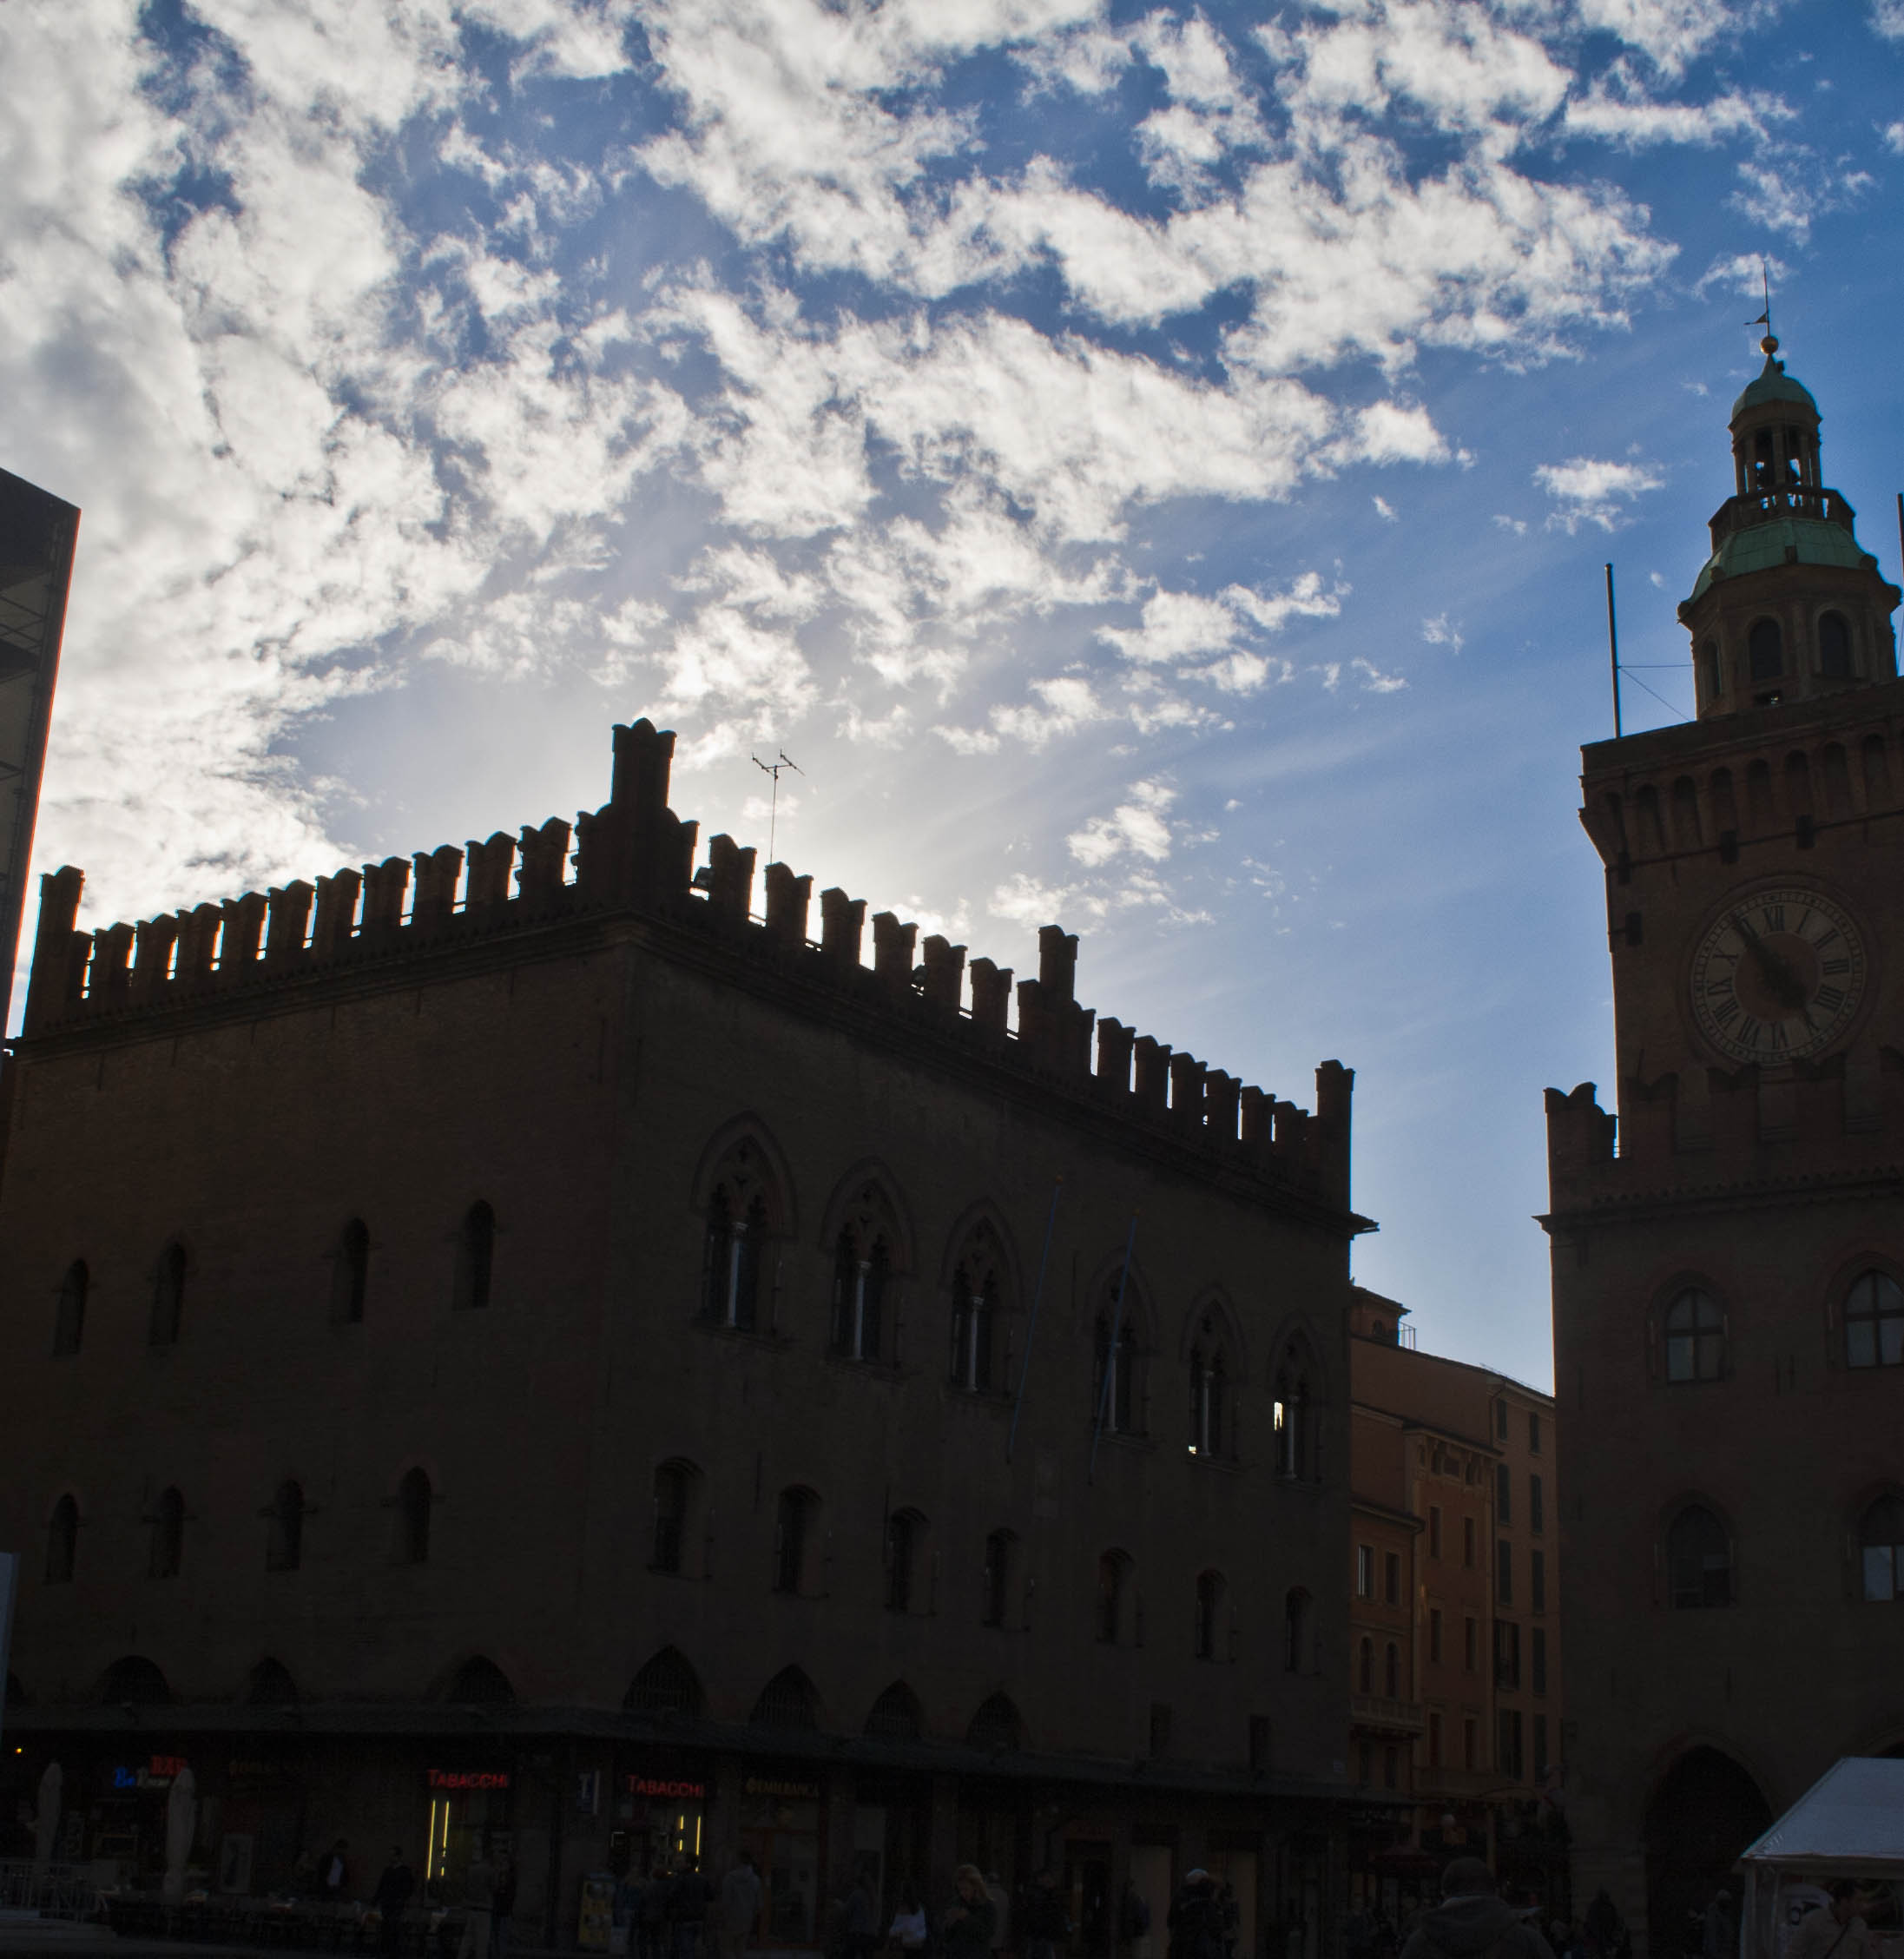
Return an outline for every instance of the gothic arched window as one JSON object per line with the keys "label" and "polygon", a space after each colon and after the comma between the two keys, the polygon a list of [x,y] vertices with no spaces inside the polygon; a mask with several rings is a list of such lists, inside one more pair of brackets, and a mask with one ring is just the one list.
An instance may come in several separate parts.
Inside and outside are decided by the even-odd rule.
{"label": "gothic arched window", "polygon": [[889,1282],[894,1267],[896,1231],[890,1204],[877,1184],[868,1184],[856,1198],[834,1241],[832,1312],[832,1347],[835,1354],[852,1360],[875,1361],[881,1357],[887,1336]]}
{"label": "gothic arched window", "polygon": [[1904,1290],[1887,1273],[1874,1270],[1861,1273],[1847,1291],[1844,1313],[1847,1365],[1855,1368],[1904,1365]]}
{"label": "gothic arched window", "polygon": [[996,1232],[989,1223],[982,1221],[969,1233],[953,1268],[949,1336],[949,1377],[955,1385],[974,1393],[1004,1388],[1000,1322],[1004,1295],[1005,1256]]}
{"label": "gothic arched window", "polygon": [[762,1311],[769,1243],[782,1211],[760,1144],[745,1135],[726,1153],[706,1198],[701,1311],[705,1321],[737,1331],[754,1331],[768,1316]]}
{"label": "gothic arched window", "polygon": [[1197,1343],[1192,1346],[1189,1357],[1190,1435],[1189,1453],[1208,1458],[1229,1454],[1228,1365],[1212,1316],[1205,1315]]}
{"label": "gothic arched window", "polygon": [[1291,1481],[1313,1481],[1320,1473],[1320,1452],[1317,1445],[1314,1360],[1306,1342],[1299,1337],[1289,1342],[1275,1373],[1272,1406],[1276,1474]]}
{"label": "gothic arched window", "polygon": [[1732,1604],[1732,1558],[1729,1535],[1721,1519],[1707,1507],[1695,1503],[1683,1507],[1672,1520],[1667,1534],[1666,1553],[1670,1602],[1675,1609],[1722,1606]]}
{"label": "gothic arched window", "polygon": [[1139,1434],[1143,1406],[1139,1388],[1140,1344],[1131,1315],[1130,1299],[1125,1299],[1120,1324],[1117,1301],[1117,1282],[1113,1279],[1094,1323],[1094,1413],[1104,1428],[1114,1434]]}
{"label": "gothic arched window", "polygon": [[1723,1315],[1714,1298],[1701,1288],[1686,1288],[1677,1294],[1668,1306],[1664,1321],[1665,1375],[1670,1383],[1720,1379],[1724,1365],[1725,1333]]}

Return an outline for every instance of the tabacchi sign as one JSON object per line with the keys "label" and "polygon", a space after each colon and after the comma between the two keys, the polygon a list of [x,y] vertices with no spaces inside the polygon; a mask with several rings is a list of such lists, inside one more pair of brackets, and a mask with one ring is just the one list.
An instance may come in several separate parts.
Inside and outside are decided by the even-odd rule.
{"label": "tabacchi sign", "polygon": [[509,1771],[469,1771],[432,1769],[427,1771],[428,1786],[433,1791],[450,1792],[464,1792],[507,1790],[511,1784]]}

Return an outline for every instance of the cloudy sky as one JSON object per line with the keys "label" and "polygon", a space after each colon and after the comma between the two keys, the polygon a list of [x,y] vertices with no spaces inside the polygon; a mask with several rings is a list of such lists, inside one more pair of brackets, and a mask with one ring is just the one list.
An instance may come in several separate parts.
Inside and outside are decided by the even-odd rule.
{"label": "cloudy sky", "polygon": [[1084,1002],[1301,1102],[1324,1056],[1357,1068],[1359,1277],[1413,1306],[1424,1345],[1548,1378],[1541,1089],[1610,1076],[1609,996],[1597,862],[1575,820],[1578,742],[1610,732],[1599,565],[1617,562],[1631,728],[1682,717],[1691,693],[1673,610],[1701,562],[1703,519],[1728,491],[1725,408],[1750,371],[1762,257],[1789,357],[1824,407],[1828,469],[1895,577],[1904,0],[1319,0],[1183,8],[1065,0],[0,0],[0,460],[85,511],[37,857],[84,866],[95,923],[592,807],[606,795],[609,723],[646,713],[681,731],[675,808],[764,847],[768,811],[752,753],[788,752],[780,854],[1023,970],[1043,921],[1081,931]]}

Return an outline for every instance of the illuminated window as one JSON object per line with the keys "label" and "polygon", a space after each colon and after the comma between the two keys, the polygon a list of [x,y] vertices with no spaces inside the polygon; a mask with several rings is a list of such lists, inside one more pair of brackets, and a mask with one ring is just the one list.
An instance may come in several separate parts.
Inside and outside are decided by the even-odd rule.
{"label": "illuminated window", "polygon": [[1847,1295],[1845,1307],[1846,1362],[1854,1368],[1904,1365],[1904,1290],[1886,1273],[1869,1270],[1855,1281]]}

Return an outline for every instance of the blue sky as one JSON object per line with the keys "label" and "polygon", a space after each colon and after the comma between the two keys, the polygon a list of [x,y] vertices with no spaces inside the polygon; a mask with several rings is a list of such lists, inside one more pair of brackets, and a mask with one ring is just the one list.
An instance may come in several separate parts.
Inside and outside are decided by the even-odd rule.
{"label": "blue sky", "polygon": [[780,854],[1023,971],[1043,921],[1080,931],[1084,1002],[1299,1102],[1325,1056],[1357,1068],[1359,1277],[1413,1307],[1424,1346],[1548,1379],[1542,1088],[1610,1078],[1611,1013],[1598,866],[1575,818],[1578,743],[1609,732],[1600,564],[1617,564],[1630,729],[1683,716],[1691,692],[1673,609],[1698,570],[1705,518],[1728,491],[1725,409],[1751,371],[1762,257],[1788,357],[1822,402],[1828,472],[1894,577],[1904,4],[1899,0],[1365,0],[1180,9],[1063,0],[339,0],[23,3],[0,10],[0,462],[82,505],[82,548],[39,836],[40,865],[82,864],[96,923],[592,807],[606,794],[609,723],[646,713],[680,730],[676,808],[764,846],[761,752],[789,752]]}

